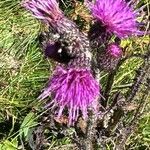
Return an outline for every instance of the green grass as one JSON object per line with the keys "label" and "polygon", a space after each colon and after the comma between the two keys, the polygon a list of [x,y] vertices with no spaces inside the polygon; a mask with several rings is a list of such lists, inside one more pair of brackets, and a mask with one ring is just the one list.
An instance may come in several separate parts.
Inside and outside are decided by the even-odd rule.
{"label": "green grass", "polygon": [[[19,0],[1,0],[0,3],[0,144],[0,150],[15,150],[22,149],[20,142],[20,138],[27,138],[31,128],[37,124],[37,120],[42,114],[42,107],[39,103],[37,99],[38,96],[48,80],[48,78],[51,73],[53,69],[50,61],[44,58],[42,51],[39,47],[39,44],[37,38],[43,28],[40,22],[35,19],[27,12],[21,7]],[[150,108],[150,102],[145,108],[145,112],[140,121],[137,129],[135,133],[128,140],[128,145],[130,145],[130,149],[150,149],[150,116],[148,112]],[[117,87],[132,84],[135,71],[141,64],[142,60],[138,58],[132,58],[123,64],[116,76],[113,91],[116,91]],[[139,39],[135,38],[123,41],[122,44],[123,47],[128,47],[125,55],[132,53],[144,53],[148,47],[147,47],[149,40],[148,35]],[[56,147],[60,145],[65,145],[70,143],[70,139],[66,138],[60,139],[58,140],[54,134],[51,138],[52,138],[52,142],[48,144],[49,149]],[[67,5],[69,7],[62,6],[65,8],[65,12],[69,14],[71,7]],[[104,86],[105,83],[105,76],[101,79]],[[40,112],[38,113],[34,113],[32,112]]]}

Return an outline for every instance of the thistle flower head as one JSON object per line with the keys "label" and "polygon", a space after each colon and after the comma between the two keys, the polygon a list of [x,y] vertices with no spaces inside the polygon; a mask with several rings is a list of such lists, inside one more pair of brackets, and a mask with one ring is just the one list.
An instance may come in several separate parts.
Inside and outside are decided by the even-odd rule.
{"label": "thistle flower head", "polygon": [[109,44],[105,50],[101,51],[98,52],[97,56],[97,60],[98,66],[100,70],[104,70],[109,72],[115,69],[122,55],[122,49],[119,45],[115,43],[110,43],[112,44]]}
{"label": "thistle flower head", "polygon": [[57,21],[58,20],[63,16],[62,12],[59,8],[59,6],[56,0],[27,0],[22,3],[23,7],[24,7],[28,10],[32,12],[32,13],[35,17],[44,21],[44,22],[52,24],[52,23]]}
{"label": "thistle flower head", "polygon": [[[82,114],[84,119],[87,119],[87,111],[89,106],[94,105],[94,101],[99,94],[99,86],[98,84],[93,77],[90,71],[90,70],[85,69],[81,69],[71,68],[66,69],[63,67],[57,67],[53,76],[49,82],[48,86],[40,96],[39,98],[42,99],[46,98],[47,96],[52,95],[54,96],[53,99],[46,107],[55,106],[59,109],[57,110],[58,118],[60,118],[64,109],[67,108],[68,110],[69,125],[72,125],[77,119],[79,115],[80,110]],[[94,109],[97,106],[93,106]]]}
{"label": "thistle flower head", "polygon": [[122,53],[122,49],[121,48],[118,44],[112,43],[108,45],[106,50],[109,55],[115,58],[117,58],[121,57]]}
{"label": "thistle flower head", "polygon": [[142,34],[142,31],[139,31],[138,26],[139,28],[139,24],[136,19],[137,19],[137,15],[136,11],[134,11],[132,7],[130,7],[128,3],[127,3],[123,0],[96,0],[94,4],[91,3],[88,5],[94,17],[106,27],[107,31],[108,31],[115,34],[120,38],[124,38],[129,36]]}

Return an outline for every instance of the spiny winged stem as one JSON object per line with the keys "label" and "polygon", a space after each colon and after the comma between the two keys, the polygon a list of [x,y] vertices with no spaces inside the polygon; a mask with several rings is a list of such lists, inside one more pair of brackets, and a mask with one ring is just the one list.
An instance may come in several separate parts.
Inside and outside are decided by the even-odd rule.
{"label": "spiny winged stem", "polygon": [[[138,122],[141,118],[141,117],[144,112],[145,106],[146,108],[147,103],[149,103],[150,89],[150,77],[149,79],[150,71],[150,67],[149,69],[150,61],[150,54],[148,51],[145,55],[145,58],[143,63],[141,66],[137,71],[132,88],[129,91],[130,94],[131,92],[131,95],[129,95],[129,99],[127,96],[128,103],[127,104],[131,102],[132,101],[138,101],[138,106],[135,111],[129,123],[125,125],[125,127],[118,130],[122,130],[124,132],[122,132],[123,134],[120,133],[120,134],[119,139],[118,137],[119,144],[117,145],[116,146],[117,149],[119,149],[123,146],[125,146],[125,144],[129,136],[136,130],[136,125],[137,127]],[[123,118],[120,122],[125,120],[124,119],[128,116],[128,111],[124,113]],[[141,80],[141,82],[138,81]],[[121,137],[122,135],[122,138],[120,138]],[[131,132],[128,132],[129,131]]]}
{"label": "spiny winged stem", "polygon": [[128,102],[132,101],[138,92],[141,84],[144,84],[142,83],[146,74],[148,73],[150,64],[150,52],[148,51],[145,56],[144,61],[142,65],[137,71],[134,81],[133,86],[132,84],[131,91],[130,89],[127,96],[127,100]]}

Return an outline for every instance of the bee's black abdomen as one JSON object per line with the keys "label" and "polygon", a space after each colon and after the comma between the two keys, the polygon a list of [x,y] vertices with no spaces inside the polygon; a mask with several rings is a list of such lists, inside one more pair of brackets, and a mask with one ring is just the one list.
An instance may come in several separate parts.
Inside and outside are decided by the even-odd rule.
{"label": "bee's black abdomen", "polygon": [[66,47],[62,47],[61,44],[62,43],[56,42],[52,44],[48,43],[44,51],[45,56],[61,63],[68,63],[72,58],[72,57],[68,55],[70,54],[68,54],[66,49],[64,48]]}

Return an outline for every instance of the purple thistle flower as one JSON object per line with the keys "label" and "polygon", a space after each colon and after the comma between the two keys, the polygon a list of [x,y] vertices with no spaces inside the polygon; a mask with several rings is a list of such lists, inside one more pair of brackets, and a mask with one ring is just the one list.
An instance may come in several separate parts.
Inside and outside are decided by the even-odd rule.
{"label": "purple thistle flower", "polygon": [[56,21],[61,19],[63,17],[63,13],[62,12],[59,8],[59,6],[56,0],[27,0],[22,3],[22,4],[26,9],[32,12],[33,16],[34,16],[39,19],[43,20],[44,22],[53,24],[54,25]]}
{"label": "purple thistle flower", "polygon": [[[77,27],[76,24],[63,15],[62,11],[59,9],[58,4],[55,0],[29,0],[24,3],[24,7],[32,12],[35,17],[43,20],[50,25],[55,32],[59,34],[60,38],[54,42],[57,42],[61,45],[53,44],[49,43],[49,41],[43,42],[46,54],[50,57],[54,59],[58,51],[61,50],[59,54],[67,54],[69,57],[66,67],[57,67],[52,77],[49,82],[48,87],[44,91],[39,97],[39,99],[44,99],[50,95],[52,97],[52,101],[45,107],[54,107],[58,109],[56,112],[59,119],[62,114],[64,109],[67,108],[69,117],[69,125],[72,125],[78,118],[80,111],[82,114],[84,119],[87,119],[87,112],[88,108],[92,105],[92,107],[96,112],[97,108],[97,98],[99,95],[99,85],[92,75],[90,67],[91,67],[91,54],[90,49],[91,51],[89,40],[86,35],[81,32]],[[60,45],[60,50],[59,48]]]}
{"label": "purple thistle flower", "polygon": [[107,48],[107,53],[110,57],[119,58],[120,58],[122,54],[122,50],[119,45],[115,44],[116,43],[112,43],[108,45]]}
{"label": "purple thistle flower", "polygon": [[98,66],[101,70],[110,71],[114,70],[116,67],[122,55],[122,49],[119,45],[115,43],[112,43],[108,45],[106,49],[101,52],[100,51],[97,55],[97,60]]}
{"label": "purple thistle flower", "polygon": [[95,0],[97,1],[93,4],[89,2],[88,5],[94,17],[105,26],[108,32],[116,34],[119,38],[125,38],[129,36],[136,35],[140,35],[144,33],[138,29],[139,25],[139,24],[137,21],[137,12],[131,7],[130,7],[129,3],[127,3],[123,0]]}
{"label": "purple thistle flower", "polygon": [[50,80],[47,88],[45,88],[43,93],[39,96],[39,99],[44,99],[50,95],[53,97],[52,101],[45,107],[56,107],[58,108],[57,113],[58,120],[61,117],[62,113],[65,108],[68,108],[68,112],[69,116],[68,115],[69,121],[69,125],[73,125],[75,121],[77,121],[79,114],[80,110],[83,116],[83,119],[87,119],[88,114],[87,111],[88,108],[91,107],[96,111],[97,106],[95,102],[97,97],[99,96],[99,86],[97,82],[93,77],[89,69],[82,69],[70,68],[66,69],[63,67],[58,66],[56,69],[53,76]]}

